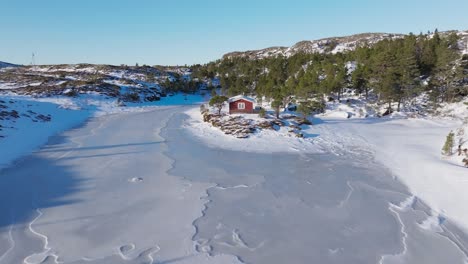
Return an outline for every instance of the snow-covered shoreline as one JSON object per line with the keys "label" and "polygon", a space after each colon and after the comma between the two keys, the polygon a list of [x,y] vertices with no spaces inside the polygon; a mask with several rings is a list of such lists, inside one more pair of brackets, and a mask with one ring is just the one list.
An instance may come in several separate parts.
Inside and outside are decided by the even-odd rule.
{"label": "snow-covered shoreline", "polygon": [[[201,95],[192,95],[186,96],[179,94],[165,98],[157,102],[127,104],[129,106],[118,106],[115,99],[107,98],[97,94],[87,94],[75,98],[63,96],[53,97],[35,98],[28,96],[6,95],[0,97],[0,100],[3,101],[7,111],[16,111],[19,118],[10,118],[1,121],[0,134],[0,169],[5,168],[9,166],[16,161],[40,148],[42,145],[46,144],[50,137],[83,125],[92,118],[107,115],[132,112],[144,112],[168,106],[197,104],[203,100]],[[44,122],[38,122],[30,117],[34,114],[48,116],[51,120]]]}
{"label": "snow-covered shoreline", "polygon": [[433,215],[442,223],[446,217],[468,232],[468,213],[465,206],[468,202],[468,169],[454,164],[441,156],[441,149],[444,143],[445,137],[448,133],[461,125],[460,121],[443,119],[401,119],[365,125],[357,124],[350,127],[356,133],[360,133],[370,144],[377,160],[390,169],[402,183],[408,187],[411,193],[428,204],[433,211]]}
{"label": "snow-covered shoreline", "polygon": [[380,163],[389,168],[399,181],[405,184],[414,195],[425,202],[434,210],[433,216],[443,221],[446,217],[468,231],[468,211],[463,207],[468,201],[468,170],[460,166],[456,166],[448,160],[444,160],[440,154],[443,143],[447,134],[461,125],[461,121],[457,119],[427,118],[375,118],[353,119],[325,117],[305,131],[310,136],[303,139],[292,137],[276,131],[262,131],[246,139],[239,139],[223,133],[202,120],[200,112],[195,108],[185,112],[189,117],[185,126],[198,138],[209,146],[231,150],[264,153],[280,152],[299,153],[323,153],[330,152],[337,155],[345,155],[353,152],[359,155],[369,155]]}

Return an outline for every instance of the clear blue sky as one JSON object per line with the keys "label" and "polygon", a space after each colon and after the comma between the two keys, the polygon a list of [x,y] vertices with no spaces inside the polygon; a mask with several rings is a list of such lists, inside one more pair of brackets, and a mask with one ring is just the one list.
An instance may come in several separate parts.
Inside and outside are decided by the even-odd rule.
{"label": "clear blue sky", "polygon": [[203,63],[220,58],[223,54],[232,51],[264,48],[277,45],[289,46],[301,40],[368,32],[417,33],[435,29],[444,30],[455,29],[468,30],[468,0],[325,0],[321,1],[307,0],[231,0],[126,0],[103,1],[99,0],[0,0],[1,21],[0,26],[0,61],[29,65],[32,51],[36,53],[36,63],[41,64],[78,63],[85,62],[94,63],[122,64],[177,65]]}

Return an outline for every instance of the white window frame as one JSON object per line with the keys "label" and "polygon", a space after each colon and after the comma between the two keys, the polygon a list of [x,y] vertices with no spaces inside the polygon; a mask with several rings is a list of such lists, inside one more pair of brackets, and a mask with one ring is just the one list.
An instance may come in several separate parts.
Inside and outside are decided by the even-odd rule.
{"label": "white window frame", "polygon": [[240,110],[244,110],[246,106],[247,105],[243,102],[239,102],[237,105],[237,108]]}

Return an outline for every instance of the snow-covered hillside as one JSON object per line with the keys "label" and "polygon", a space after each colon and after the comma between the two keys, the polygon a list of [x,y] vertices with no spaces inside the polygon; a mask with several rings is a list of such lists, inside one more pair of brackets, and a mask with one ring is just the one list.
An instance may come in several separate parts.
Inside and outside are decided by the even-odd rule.
{"label": "snow-covered hillside", "polygon": [[331,53],[333,54],[352,50],[361,45],[371,45],[385,39],[391,39],[403,37],[405,35],[399,34],[375,33],[366,33],[362,34],[358,34],[349,36],[327,38],[316,40],[301,41],[290,47],[273,47],[265,49],[242,52],[234,52],[224,55],[224,58],[235,57],[239,56],[243,57],[247,57],[251,59],[258,59],[266,57],[282,55],[288,57],[298,53]]}
{"label": "snow-covered hillside", "polygon": [[29,153],[32,150],[46,143],[49,137],[65,130],[69,129],[82,123],[90,116],[90,111],[67,107],[64,101],[62,105],[50,102],[38,101],[31,98],[19,98],[3,97],[0,101],[0,150],[0,168],[4,167],[19,157]]}
{"label": "snow-covered hillside", "polygon": [[[259,59],[267,57],[273,57],[281,55],[282,56],[289,57],[298,53],[329,53],[334,54],[354,50],[356,47],[364,45],[371,45],[376,43],[385,39],[392,39],[401,38],[405,36],[404,34],[376,33],[365,33],[363,34],[359,34],[342,37],[334,37],[315,40],[311,40],[301,41],[289,47],[272,47],[258,50],[242,51],[231,52],[224,55],[223,58],[240,57],[246,57],[250,59]],[[457,32],[461,39],[459,43],[461,49],[464,54],[468,54],[468,31],[459,31]],[[449,31],[440,33],[442,36],[453,31]]]}
{"label": "snow-covered hillside", "polygon": [[80,94],[97,93],[110,97],[117,98],[124,102],[146,102],[157,101],[171,92],[161,85],[165,83],[169,80],[172,82],[176,80],[181,80],[185,81],[190,80],[190,69],[182,67],[180,68],[176,67],[124,66],[79,64],[77,65],[54,65],[32,66],[16,68],[5,68],[0,73],[0,92],[21,95],[28,95],[46,97],[64,95],[72,97]]}
{"label": "snow-covered hillside", "polygon": [[461,38],[459,42],[459,47],[463,54],[468,54],[468,31],[460,31],[458,34],[460,37]]}
{"label": "snow-covered hillside", "polygon": [[130,103],[123,105],[115,98],[93,92],[72,97],[61,95],[50,97],[36,97],[32,96],[4,95],[0,96],[0,149],[9,151],[0,151],[0,169],[7,166],[12,162],[38,148],[47,142],[50,137],[84,123],[88,119],[92,117],[113,114],[128,112],[141,112],[153,110],[156,107],[174,105],[183,105],[198,104],[207,99],[199,94],[192,94],[188,95],[180,93],[165,97],[158,101],[152,102]]}

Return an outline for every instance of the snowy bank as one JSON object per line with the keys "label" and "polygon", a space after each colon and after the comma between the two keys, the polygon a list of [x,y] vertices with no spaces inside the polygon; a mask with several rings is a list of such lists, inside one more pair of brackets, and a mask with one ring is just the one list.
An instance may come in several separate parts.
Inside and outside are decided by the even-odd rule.
{"label": "snowy bank", "polygon": [[[37,149],[46,143],[50,137],[80,125],[90,118],[106,115],[130,112],[143,112],[153,110],[158,107],[176,105],[188,105],[197,104],[203,101],[203,96],[195,94],[191,95],[176,94],[162,99],[161,101],[140,103],[133,103],[126,106],[119,106],[115,98],[110,98],[94,93],[85,94],[77,97],[68,97],[64,96],[37,98],[27,96],[7,95],[1,96],[0,111],[17,113],[17,118],[9,117],[0,119],[0,169],[6,167],[19,158],[28,154]],[[46,122],[35,117],[47,117]]]}
{"label": "snowy bank", "polygon": [[[360,155],[369,151],[368,143],[361,137],[346,130],[337,129],[334,124],[346,120],[345,118],[326,118],[322,119],[316,118],[312,119],[312,125],[303,127],[300,133],[304,136],[301,138],[290,132],[291,128],[288,126],[281,126],[278,130],[262,129],[252,134],[247,138],[237,138],[231,135],[227,135],[219,129],[204,121],[201,113],[198,108],[193,108],[185,112],[189,117],[186,121],[185,128],[206,144],[212,147],[238,151],[243,151],[257,153],[270,153],[274,152],[319,154],[320,153],[331,153],[338,156],[356,153]],[[266,120],[255,114],[237,114],[231,116],[241,116],[259,122]]]}
{"label": "snowy bank", "polygon": [[[43,102],[28,100],[16,100],[8,99],[6,104],[10,111],[16,111],[21,116],[7,120],[2,120],[2,128],[0,142],[0,168],[5,167],[18,158],[29,153],[33,150],[46,143],[49,137],[60,132],[80,124],[86,120],[90,115],[90,111],[82,111],[62,108],[55,104],[47,102]],[[50,121],[46,121],[40,122],[33,118],[28,117],[36,113],[39,113],[50,118]]]}
{"label": "snowy bank", "polygon": [[450,160],[444,159],[441,155],[441,151],[446,135],[452,130],[460,126],[460,121],[452,120],[399,119],[397,120],[387,120],[383,122],[354,122],[348,123],[344,122],[339,125],[339,129],[346,129],[362,136],[371,146],[377,160],[386,165],[410,190],[412,194],[426,202],[434,211],[434,216],[441,220],[447,217],[468,231],[468,212],[465,207],[468,201],[468,170],[461,166],[455,166]]}

